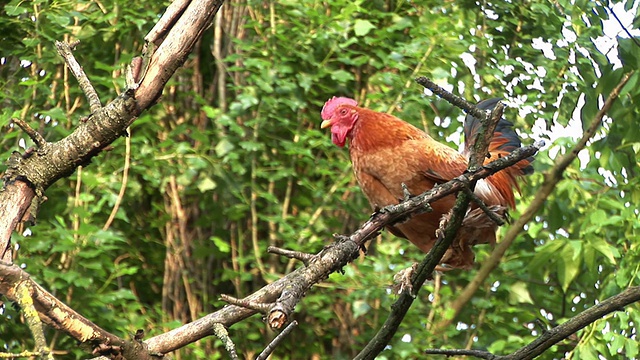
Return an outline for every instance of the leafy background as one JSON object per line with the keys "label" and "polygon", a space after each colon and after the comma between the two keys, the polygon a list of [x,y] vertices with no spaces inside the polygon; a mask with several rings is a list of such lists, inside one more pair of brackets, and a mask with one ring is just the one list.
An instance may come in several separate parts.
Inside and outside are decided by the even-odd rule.
{"label": "leafy background", "polygon": [[[569,150],[624,72],[638,68],[639,42],[623,32],[605,35],[605,24],[615,24],[612,12],[637,14],[638,2],[547,1],[505,2],[465,1],[241,1],[226,2],[214,25],[165,91],[160,103],[133,123],[129,136],[114,143],[113,148],[49,189],[36,226],[24,226],[13,238],[17,262],[48,290],[104,329],[125,337],[142,327],[150,337],[221,308],[220,293],[243,297],[300,265],[266,254],[268,244],[314,253],[330,242],[332,233],[348,233],[369,217],[370,209],[352,177],[347,151],[332,146],[327,132],[319,130],[319,111],[325,100],[334,95],[354,96],[364,106],[393,113],[457,148],[460,141],[462,112],[424,92],[412,79],[424,75],[471,101],[500,95],[512,106],[506,112],[526,140],[545,139],[548,145],[537,157],[536,172],[524,185],[514,217],[530,202],[555,158]],[[381,359],[416,358],[425,347],[476,348],[504,354],[524,345],[545,330],[629,286],[640,284],[638,153],[640,145],[638,74],[634,74],[597,135],[565,173],[562,182],[475,296],[454,320],[448,307],[475,272],[449,272],[428,284]],[[141,52],[142,40],[168,3],[109,0],[84,3],[12,0],[3,6],[0,36],[3,46],[0,62],[1,158],[31,145],[26,136],[9,124],[12,116],[27,120],[51,142],[66,136],[89,110],[86,102],[53,46],[54,40],[81,41],[75,54],[106,104],[124,88],[123,67]],[[274,358],[351,358],[364,346],[384,320],[395,297],[388,291],[394,273],[424,256],[409,244],[384,233],[371,244],[369,253],[313,289],[299,305],[295,317],[302,324],[278,349]],[[640,317],[637,304],[599,320],[548,351],[541,359],[638,358],[637,329]],[[229,330],[242,356],[253,357],[275,336],[256,315]],[[0,346],[15,353],[33,346],[18,310],[7,302],[0,309]],[[181,350],[178,359],[226,358],[220,342],[211,337]],[[59,359],[86,358],[74,340],[50,330],[47,336]],[[492,249],[483,248],[476,257],[480,264]],[[635,33],[637,17],[627,28]]]}

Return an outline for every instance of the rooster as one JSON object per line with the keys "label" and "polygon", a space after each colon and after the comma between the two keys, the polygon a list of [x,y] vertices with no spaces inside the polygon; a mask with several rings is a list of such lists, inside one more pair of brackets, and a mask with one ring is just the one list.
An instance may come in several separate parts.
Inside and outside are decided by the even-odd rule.
{"label": "rooster", "polygon": [[[322,121],[321,128],[331,127],[331,141],[339,147],[344,147],[348,138],[350,155],[355,176],[362,190],[373,208],[377,210],[389,205],[398,204],[405,196],[405,188],[413,195],[418,195],[433,188],[437,184],[445,183],[462,174],[468,168],[468,156],[480,126],[480,120],[470,115],[466,116],[464,125],[465,145],[462,153],[436,141],[422,130],[389,114],[377,112],[357,106],[356,100],[343,97],[333,97],[326,102],[321,112]],[[475,260],[471,246],[477,244],[495,244],[497,225],[477,204],[473,204],[468,211],[457,235],[441,262],[448,268],[470,268]],[[505,218],[507,208],[515,208],[514,188],[518,190],[517,178],[534,171],[531,165],[533,158],[528,158],[477,183],[474,192],[497,216]],[[436,232],[443,217],[452,208],[455,201],[454,194],[431,203],[432,211],[415,215],[405,222],[386,227],[392,234],[409,240],[424,252],[428,252],[437,240]],[[486,162],[492,161],[511,152],[522,145],[509,120],[501,119],[497,125]],[[492,110],[501,99],[491,99],[478,102],[477,107],[482,110]]]}

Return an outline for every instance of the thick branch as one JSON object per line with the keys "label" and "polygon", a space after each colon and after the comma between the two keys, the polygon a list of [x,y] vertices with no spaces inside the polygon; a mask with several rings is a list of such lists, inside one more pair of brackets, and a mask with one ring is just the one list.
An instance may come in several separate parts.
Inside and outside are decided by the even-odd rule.
{"label": "thick branch", "polygon": [[178,68],[182,66],[205,30],[211,26],[213,18],[222,4],[222,0],[211,0],[191,1],[187,6],[186,1],[181,0],[173,3],[167,10],[159,22],[144,39],[157,46],[150,58],[146,73],[143,76],[142,82],[136,92],[138,114],[154,104],[161,94],[162,90],[168,81]]}
{"label": "thick branch", "polygon": [[562,175],[565,170],[576,158],[578,154],[595,134],[605,116],[630,78],[633,72],[625,74],[606,100],[603,106],[598,112],[581,138],[573,148],[555,162],[555,165],[544,174],[544,181],[531,203],[519,218],[509,228],[490,256],[482,265],[476,275],[472,280],[449,306],[454,312],[454,316],[437,324],[435,331],[440,331],[451,324],[464,306],[469,302],[482,283],[488,278],[490,273],[499,265],[501,259],[524,227],[544,205],[547,199],[554,190],[558,182],[562,181]]}
{"label": "thick branch", "polygon": [[17,291],[17,287],[20,283],[25,288],[29,290],[30,295],[33,300],[33,305],[40,315],[41,319],[50,326],[56,329],[64,332],[81,342],[105,341],[111,344],[119,345],[125,343],[120,338],[103,330],[96,325],[79,314],[49,293],[31,279],[30,276],[19,267],[15,265],[0,262],[0,293],[4,294],[10,300],[20,303],[20,295]]}
{"label": "thick branch", "polygon": [[[86,122],[81,122],[74,132],[58,142],[45,144],[38,149],[36,157],[32,155],[15,161],[9,166],[3,177],[5,188],[0,194],[0,204],[8,204],[17,197],[12,193],[15,189],[5,186],[21,180],[36,189],[36,193],[40,194],[56,181],[73,173],[78,166],[87,164],[108,145],[127,133],[126,129],[140,113],[152,106],[161,93],[167,81],[184,62],[198,40],[211,23],[213,17],[221,5],[222,1],[208,0],[194,1],[182,11],[171,14],[171,22],[166,20],[162,38],[154,39],[161,44],[153,55],[147,70],[148,75],[137,90],[130,90],[100,109],[99,100],[95,102],[93,92],[83,81],[87,76],[79,76],[83,90],[92,104],[92,114]],[[23,211],[12,211],[9,215],[12,222],[0,221],[0,235],[0,250],[6,249],[10,243],[8,235],[15,227],[17,217],[24,215]],[[68,45],[56,43],[70,67],[82,69],[73,59]],[[21,209],[31,204],[35,192],[16,205]],[[4,251],[1,257],[6,260],[11,260]]]}

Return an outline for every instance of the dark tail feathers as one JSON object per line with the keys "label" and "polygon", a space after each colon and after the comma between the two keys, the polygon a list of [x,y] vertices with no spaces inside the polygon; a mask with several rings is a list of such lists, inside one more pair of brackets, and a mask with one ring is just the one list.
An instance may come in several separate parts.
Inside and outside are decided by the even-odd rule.
{"label": "dark tail feathers", "polygon": [[[492,141],[489,147],[489,151],[493,161],[497,157],[506,155],[521,146],[521,140],[513,129],[513,124],[503,117],[497,124]],[[475,142],[476,135],[480,128],[481,123],[479,119],[471,115],[467,115],[464,123],[465,145],[465,152],[468,153]],[[533,173],[533,166],[530,164],[535,160],[532,156],[514,165],[525,175]],[[492,110],[501,99],[499,98],[495,98],[480,101],[476,106],[481,110]]]}

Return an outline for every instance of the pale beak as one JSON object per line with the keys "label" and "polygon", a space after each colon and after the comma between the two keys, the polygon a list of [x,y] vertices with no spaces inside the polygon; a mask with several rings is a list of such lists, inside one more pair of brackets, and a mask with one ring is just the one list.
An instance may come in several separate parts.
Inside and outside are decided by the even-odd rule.
{"label": "pale beak", "polygon": [[328,120],[324,120],[321,124],[321,129],[323,129],[331,126],[332,124],[332,120],[330,119]]}

